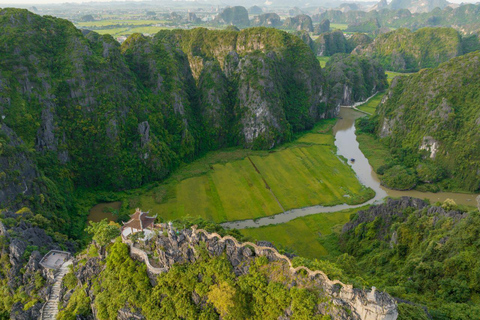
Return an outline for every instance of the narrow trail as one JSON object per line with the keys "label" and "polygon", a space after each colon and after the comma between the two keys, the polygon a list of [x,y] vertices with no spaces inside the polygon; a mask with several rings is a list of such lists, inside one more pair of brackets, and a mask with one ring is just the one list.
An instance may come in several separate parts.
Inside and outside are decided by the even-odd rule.
{"label": "narrow trail", "polygon": [[60,267],[55,274],[54,283],[50,294],[48,300],[43,307],[40,319],[43,320],[55,320],[58,314],[59,310],[58,311],[59,295],[61,290],[61,286],[63,278],[69,271],[69,267],[73,261],[69,260]]}
{"label": "narrow trail", "polygon": [[260,176],[265,184],[265,186],[270,192],[278,204],[282,211],[283,212],[285,212],[285,210],[277,197],[274,193],[265,179],[262,174],[251,159],[249,155],[248,157],[248,159],[256,171]]}

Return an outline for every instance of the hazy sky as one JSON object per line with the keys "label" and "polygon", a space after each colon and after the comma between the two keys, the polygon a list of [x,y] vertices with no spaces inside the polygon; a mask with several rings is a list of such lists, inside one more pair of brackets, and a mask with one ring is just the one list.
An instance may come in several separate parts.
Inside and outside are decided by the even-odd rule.
{"label": "hazy sky", "polygon": [[[81,2],[87,3],[92,1],[78,0],[18,0],[14,1],[10,0],[0,0],[0,7],[15,7],[16,4],[46,4],[57,3],[55,4],[62,3],[70,2],[83,3]],[[472,3],[476,3],[480,1],[480,0],[449,0],[449,2],[458,3],[467,2]],[[113,0],[96,0],[92,2],[108,2]],[[339,0],[339,3],[348,2],[352,2],[354,1],[343,0]],[[259,4],[265,1],[259,0]],[[371,1],[376,1],[374,0],[363,0],[363,1]],[[240,0],[238,5],[241,5],[241,0]],[[293,0],[292,5],[294,4],[295,0]],[[130,1],[136,1],[134,0],[127,0]],[[358,1],[362,1],[362,0],[357,0]],[[390,2],[390,0],[387,1]]]}

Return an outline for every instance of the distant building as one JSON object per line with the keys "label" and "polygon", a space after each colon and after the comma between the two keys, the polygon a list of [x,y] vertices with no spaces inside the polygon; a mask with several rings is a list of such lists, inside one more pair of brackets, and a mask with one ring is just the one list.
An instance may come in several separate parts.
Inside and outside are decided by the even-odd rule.
{"label": "distant building", "polygon": [[131,219],[122,226],[122,238],[126,238],[130,235],[139,232],[144,232],[145,236],[144,239],[150,239],[153,235],[153,226],[156,218],[156,214],[154,217],[147,216],[149,212],[142,212],[138,207],[135,212],[131,217]]}

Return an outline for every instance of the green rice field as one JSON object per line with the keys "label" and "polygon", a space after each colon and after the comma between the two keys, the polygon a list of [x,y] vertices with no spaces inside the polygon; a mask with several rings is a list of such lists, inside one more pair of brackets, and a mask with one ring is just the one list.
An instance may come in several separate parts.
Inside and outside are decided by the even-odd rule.
{"label": "green rice field", "polygon": [[272,242],[277,248],[284,249],[306,258],[318,258],[328,254],[328,248],[322,243],[322,239],[333,232],[339,232],[344,224],[349,221],[349,216],[362,208],[360,208],[331,213],[322,213],[299,218],[285,223],[257,228],[245,229],[239,231],[244,235],[253,241],[264,240]]}
{"label": "green rice field", "polygon": [[194,217],[198,216],[217,222],[252,219],[273,215],[289,209],[317,205],[334,205],[342,203],[360,203],[372,197],[373,191],[362,186],[357,179],[352,169],[336,156],[333,136],[331,129],[336,120],[325,120],[308,133],[299,136],[296,140],[272,151],[253,151],[234,148],[226,151],[212,152],[203,158],[181,168],[164,183],[148,191],[141,190],[129,200],[129,206],[133,208],[138,206],[158,215],[165,220],[173,219],[188,215]]}

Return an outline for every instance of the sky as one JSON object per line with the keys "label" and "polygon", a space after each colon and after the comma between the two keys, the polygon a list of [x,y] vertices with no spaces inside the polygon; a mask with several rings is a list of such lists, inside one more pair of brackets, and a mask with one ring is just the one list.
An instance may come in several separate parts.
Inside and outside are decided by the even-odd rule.
{"label": "sky", "polygon": [[[7,7],[5,6],[13,7],[17,4],[33,4],[31,5],[40,4],[53,4],[53,3],[57,4],[69,2],[81,3],[83,2],[87,3],[91,1],[79,0],[67,0],[69,1],[63,0],[18,0],[14,1],[10,0],[0,0],[0,7]],[[449,2],[456,3],[476,3],[480,1],[480,0],[448,0]],[[108,2],[113,0],[96,0],[93,2]],[[339,3],[348,2],[355,2],[353,1],[343,0],[339,0]],[[367,1],[371,2],[376,0],[355,0],[358,1]],[[264,0],[258,0],[260,5]],[[292,5],[296,1],[292,0]],[[135,0],[127,0],[130,2]],[[239,1],[239,5],[241,5],[241,1]],[[141,1],[143,0],[138,0]]]}

